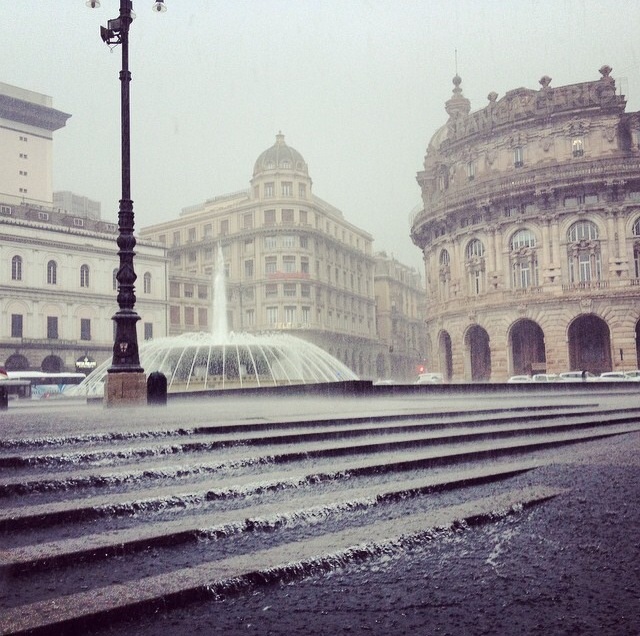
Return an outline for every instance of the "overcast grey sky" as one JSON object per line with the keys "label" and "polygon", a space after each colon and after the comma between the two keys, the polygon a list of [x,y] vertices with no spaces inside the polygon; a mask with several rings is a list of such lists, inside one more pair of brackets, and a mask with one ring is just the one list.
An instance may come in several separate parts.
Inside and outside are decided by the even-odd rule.
{"label": "overcast grey sky", "polygon": [[[421,254],[409,239],[409,215],[421,198],[415,175],[421,168],[429,137],[447,120],[443,104],[451,95],[456,50],[463,91],[475,110],[485,106],[489,92],[503,93],[520,86],[536,89],[543,74],[553,78],[552,86],[599,79],[598,70],[605,62],[628,100],[627,111],[640,109],[639,45],[640,1],[631,0],[166,0],[168,12],[157,15],[150,10],[154,0],[134,0],[136,19],[131,30],[132,190],[137,228],[176,217],[183,208],[219,195],[248,188],[256,156],[274,143],[277,131],[307,160],[315,194],[342,210],[347,220],[373,234],[375,250],[384,250],[422,271]],[[101,0],[101,9],[88,9],[83,0],[0,0],[0,81],[52,96],[54,107],[72,115],[65,128],[54,133],[54,190],[69,190],[102,202],[103,218],[116,220],[120,194],[120,48],[111,51],[99,38],[99,26],[118,15],[119,0]]]}

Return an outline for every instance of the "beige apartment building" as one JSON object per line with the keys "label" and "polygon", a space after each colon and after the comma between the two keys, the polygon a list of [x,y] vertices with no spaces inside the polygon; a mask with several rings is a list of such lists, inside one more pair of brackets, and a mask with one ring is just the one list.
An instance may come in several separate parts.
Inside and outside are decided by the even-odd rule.
{"label": "beige apartment building", "polygon": [[420,275],[415,268],[408,267],[384,252],[377,252],[375,256],[375,282],[376,312],[378,335],[384,346],[384,351],[378,355],[376,374],[379,380],[415,381],[419,373],[426,369],[428,365],[424,318],[425,306],[424,289]]}
{"label": "beige apartment building", "polygon": [[169,258],[169,334],[212,329],[214,322],[213,280],[220,250],[225,269],[227,323],[230,330],[253,332],[283,331],[311,341],[346,364],[361,378],[375,378],[378,357],[385,349],[377,337],[374,287],[375,265],[371,235],[348,222],[341,211],[314,195],[307,164],[299,152],[285,143],[284,135],[278,134],[274,145],[260,154],[255,163],[249,189],[216,197],[183,210],[179,218],[142,229],[140,235],[167,247]]}
{"label": "beige apartment building", "polygon": [[463,96],[460,77],[455,76],[453,94],[444,106],[449,118],[430,140],[422,169],[417,175],[424,205],[412,219],[411,237],[424,254],[427,295],[426,315],[429,355],[434,367],[452,381],[504,381],[512,374],[582,370],[599,372],[640,367],[640,112],[625,113],[626,98],[617,92],[611,68],[603,65],[597,80],[555,88],[547,75],[540,80],[540,89],[517,88],[500,97],[492,91],[484,108],[472,112],[469,100]]}

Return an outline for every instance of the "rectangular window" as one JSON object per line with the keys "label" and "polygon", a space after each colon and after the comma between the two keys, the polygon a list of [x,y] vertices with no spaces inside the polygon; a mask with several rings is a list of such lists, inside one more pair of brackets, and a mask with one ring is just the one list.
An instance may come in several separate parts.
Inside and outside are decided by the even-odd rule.
{"label": "rectangular window", "polygon": [[193,284],[185,283],[184,286],[184,297],[187,298],[193,298],[194,294],[194,286]]}
{"label": "rectangular window", "polygon": [[267,284],[265,287],[265,297],[267,298],[276,297],[277,295],[277,284]]}
{"label": "rectangular window", "polygon": [[307,275],[311,272],[310,271],[309,261],[308,257],[301,257],[301,266],[300,270],[302,274]]}
{"label": "rectangular window", "polygon": [[38,220],[47,221],[49,220],[49,213],[45,212],[38,212]]}
{"label": "rectangular window", "polygon": [[276,215],[275,210],[265,210],[264,213],[264,225],[270,226],[275,225],[276,221]]}
{"label": "rectangular window", "polygon": [[198,285],[198,298],[204,300],[208,298],[209,293],[209,289],[207,285]]}
{"label": "rectangular window", "polygon": [[[300,183],[298,187],[299,190],[298,197],[304,199],[306,198],[306,184]],[[301,224],[302,222],[302,217],[300,220]],[[305,224],[306,222],[306,218],[304,222]]]}
{"label": "rectangular window", "polygon": [[269,325],[273,325],[277,324],[278,320],[278,307],[267,307],[266,310],[267,318],[267,322]]}
{"label": "rectangular window", "polygon": [[305,306],[301,307],[301,322],[305,325],[309,325],[310,323],[311,310],[309,306]]}
{"label": "rectangular window", "polygon": [[295,283],[285,283],[284,286],[283,290],[285,298],[286,297],[295,297],[296,295],[296,287],[297,287]]}
{"label": "rectangular window", "polygon": [[81,319],[80,323],[80,339],[87,341],[91,340],[91,323],[90,319]]}
{"label": "rectangular window", "polygon": [[204,225],[203,234],[205,239],[206,238],[211,238],[213,235],[212,225],[213,224],[209,223]]}
{"label": "rectangular window", "polygon": [[311,288],[309,284],[301,284],[301,288],[300,292],[302,297],[310,298],[311,294]]}
{"label": "rectangular window", "polygon": [[197,254],[195,250],[190,250],[188,253],[188,261],[189,263],[193,263],[197,261]]}
{"label": "rectangular window", "polygon": [[293,248],[295,244],[295,237],[291,235],[286,235],[282,236],[282,246],[285,248]]}
{"label": "rectangular window", "polygon": [[54,316],[47,316],[47,339],[58,339],[58,317]]}
{"label": "rectangular window", "polygon": [[513,153],[514,159],[514,167],[518,168],[524,166],[524,158],[523,147],[519,146],[515,148]]}
{"label": "rectangular window", "polygon": [[245,230],[252,229],[253,227],[253,215],[250,213],[243,215],[243,227]]}
{"label": "rectangular window", "polygon": [[208,326],[208,312],[207,308],[201,308],[203,307],[199,308],[198,309],[198,323],[200,327],[204,327]]}
{"label": "rectangular window", "polygon": [[193,326],[194,324],[194,308],[192,307],[185,307],[184,310],[185,325]]}
{"label": "rectangular window", "polygon": [[304,236],[301,236],[300,239],[300,248],[304,249],[308,249],[308,237]]}
{"label": "rectangular window", "polygon": [[265,183],[264,188],[264,197],[267,198],[272,198],[274,195],[274,184],[275,183],[271,182],[269,183]]}
{"label": "rectangular window", "polygon": [[275,274],[277,271],[277,256],[269,256],[265,258],[265,275]]}
{"label": "rectangular window", "polygon": [[176,282],[171,282],[170,285],[169,296],[175,298],[179,298],[180,296],[180,284]]}
{"label": "rectangular window", "polygon": [[179,325],[180,323],[180,307],[178,306],[170,306],[170,324],[175,325]]}
{"label": "rectangular window", "polygon": [[226,219],[220,222],[220,235],[225,236],[229,234],[229,221],[230,220]]}
{"label": "rectangular window", "polygon": [[254,309],[249,309],[245,311],[244,324],[245,326],[250,327],[254,326],[255,324],[255,313]]}
{"label": "rectangular window", "polygon": [[294,273],[296,270],[296,256],[284,255],[283,258],[283,271],[287,273]]}
{"label": "rectangular window", "polygon": [[285,225],[292,225],[294,222],[294,210],[292,209],[283,209],[281,215],[282,213],[282,224]]}
{"label": "rectangular window", "polygon": [[254,243],[253,239],[246,239],[244,243],[244,250],[245,254],[249,254],[253,253]]}
{"label": "rectangular window", "polygon": [[178,231],[173,233],[173,246],[179,246],[180,244],[180,232]]}
{"label": "rectangular window", "polygon": [[293,186],[292,182],[282,182],[281,187],[282,185],[282,196],[288,197],[292,196],[293,192]]}
{"label": "rectangular window", "polygon": [[285,323],[292,324],[296,323],[296,306],[284,306],[284,319]]}
{"label": "rectangular window", "polygon": [[244,273],[245,279],[252,279],[254,275],[254,264],[253,260],[245,260],[244,265]]}
{"label": "rectangular window", "polygon": [[195,242],[196,240],[196,228],[192,227],[188,229],[188,242]]}
{"label": "rectangular window", "polygon": [[11,314],[11,337],[16,338],[23,338],[23,315],[19,314]]}
{"label": "rectangular window", "polygon": [[144,325],[144,340],[152,340],[153,338],[153,323],[145,322]]}

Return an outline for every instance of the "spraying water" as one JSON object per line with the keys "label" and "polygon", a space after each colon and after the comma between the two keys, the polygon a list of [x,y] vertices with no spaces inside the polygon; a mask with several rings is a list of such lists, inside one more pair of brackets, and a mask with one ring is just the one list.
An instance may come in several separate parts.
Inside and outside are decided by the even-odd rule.
{"label": "spraying water", "polygon": [[227,305],[226,286],[226,276],[224,264],[224,258],[221,245],[218,244],[216,265],[214,275],[214,281],[212,311],[212,334],[214,338],[222,342],[226,340],[228,336]]}
{"label": "spraying water", "polygon": [[[145,341],[140,348],[140,361],[147,374],[160,370],[167,378],[168,392],[175,392],[304,384],[357,380],[357,376],[344,364],[316,345],[286,333],[253,334],[229,332],[228,323],[225,263],[222,249],[219,244],[213,284],[211,332],[185,333],[175,336]],[[103,395],[105,377],[112,360],[106,360],[72,391],[77,395]]]}

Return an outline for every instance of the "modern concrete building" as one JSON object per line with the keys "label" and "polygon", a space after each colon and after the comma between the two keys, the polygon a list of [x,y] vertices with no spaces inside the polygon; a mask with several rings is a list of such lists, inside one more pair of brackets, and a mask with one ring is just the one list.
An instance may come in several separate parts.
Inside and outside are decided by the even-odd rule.
{"label": "modern concrete building", "polygon": [[609,66],[602,66],[598,80],[554,88],[549,77],[542,77],[539,90],[520,88],[507,92],[501,99],[492,91],[484,108],[472,112],[470,102],[463,96],[460,77],[455,76],[453,95],[444,106],[449,118],[430,140],[422,169],[417,175],[424,205],[413,218],[411,234],[424,255],[427,291],[426,319],[433,370],[440,370],[452,381],[504,381],[512,374],[585,370],[596,372],[640,367],[640,112],[625,113],[626,98],[618,93]]}
{"label": "modern concrete building", "polygon": [[[112,315],[117,311],[115,274],[119,265],[116,223],[101,221],[99,204],[84,197],[66,193],[54,196],[52,189],[52,132],[64,125],[69,116],[52,108],[50,97],[0,83],[0,365],[10,370],[90,371],[94,363],[99,363],[111,356],[114,338]],[[140,340],[166,334],[167,266],[165,248],[141,240],[136,247],[136,268],[139,284],[137,288]]]}
{"label": "modern concrete building", "polygon": [[299,152],[285,143],[283,134],[277,134],[275,144],[260,154],[255,163],[249,189],[217,197],[183,210],[179,218],[142,229],[140,235],[167,247],[170,261],[170,333],[210,329],[213,322],[211,290],[219,249],[222,253],[227,280],[228,329],[252,332],[283,331],[310,340],[343,362],[362,378],[375,378],[378,357],[384,350],[376,331],[374,276],[375,268],[371,235],[348,222],[341,211],[314,195],[307,164]]}
{"label": "modern concrete building", "polygon": [[390,257],[384,252],[377,252],[375,256],[375,273],[376,319],[379,339],[384,344],[384,351],[378,357],[376,369],[377,378],[399,381],[415,381],[418,375],[428,366],[424,317],[425,307],[424,288],[420,275],[415,269],[402,264],[392,256]]}

